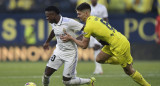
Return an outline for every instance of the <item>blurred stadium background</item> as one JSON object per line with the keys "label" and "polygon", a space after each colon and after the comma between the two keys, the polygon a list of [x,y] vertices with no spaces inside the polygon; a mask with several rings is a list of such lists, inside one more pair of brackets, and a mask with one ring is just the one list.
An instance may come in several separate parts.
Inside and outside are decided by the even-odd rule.
{"label": "blurred stadium background", "polygon": [[[51,30],[51,27],[47,21],[46,22],[44,11],[45,7],[52,5],[56,6],[60,9],[62,16],[73,18],[79,21],[77,17],[75,9],[76,5],[81,3],[85,1],[90,3],[90,0],[0,0],[0,86],[23,86],[26,82],[31,81],[36,82],[37,86],[41,86],[41,76],[44,70],[46,62],[47,62],[55,47],[56,42],[54,38],[51,43],[51,47],[49,51],[44,51],[42,47],[43,44],[47,38]],[[159,68],[160,62],[160,47],[155,41],[155,22],[158,15],[160,11],[160,6],[158,2],[160,0],[99,0],[99,3],[105,5],[108,11],[109,15],[109,23],[119,31],[127,37],[131,44],[131,52],[136,64],[135,66],[149,82],[155,86],[159,86],[160,84],[159,79],[160,81],[160,66]],[[95,76],[98,80],[96,86],[136,86],[138,85],[131,80],[127,81],[129,77],[125,76],[122,69],[118,66],[103,65],[104,71],[104,75]],[[79,76],[86,77],[91,76],[94,69],[93,56],[93,50],[88,48],[84,50],[79,48],[79,63],[77,68]],[[59,70],[61,71],[53,75],[51,86],[62,86],[61,77],[63,67]],[[57,84],[53,83],[57,81]],[[84,68],[88,66],[89,68]],[[113,82],[117,82],[117,84]],[[106,80],[107,82],[103,81]]]}

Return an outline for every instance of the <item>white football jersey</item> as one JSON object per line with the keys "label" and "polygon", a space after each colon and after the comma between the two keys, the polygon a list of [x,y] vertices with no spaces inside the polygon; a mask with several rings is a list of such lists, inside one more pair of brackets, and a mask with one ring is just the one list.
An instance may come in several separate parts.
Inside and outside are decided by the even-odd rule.
{"label": "white football jersey", "polygon": [[101,46],[102,46],[101,43],[99,43],[92,35],[90,38],[89,46],[90,48],[94,47],[95,44],[97,44]]}
{"label": "white football jersey", "polygon": [[106,7],[103,5],[97,3],[97,5],[96,6],[92,6],[91,4],[91,14],[92,16],[96,16],[101,18],[105,18],[108,17],[108,13]]}
{"label": "white football jersey", "polygon": [[51,24],[52,28],[52,30],[53,30],[57,41],[56,48],[59,48],[61,50],[72,50],[77,49],[77,46],[75,42],[71,41],[63,42],[60,38],[61,35],[65,35],[64,34],[63,30],[65,29],[67,33],[71,35],[72,37],[76,37],[75,31],[80,31],[82,28],[83,26],[84,25],[75,20],[70,18],[64,17],[61,16],[60,20],[56,25],[55,23]]}

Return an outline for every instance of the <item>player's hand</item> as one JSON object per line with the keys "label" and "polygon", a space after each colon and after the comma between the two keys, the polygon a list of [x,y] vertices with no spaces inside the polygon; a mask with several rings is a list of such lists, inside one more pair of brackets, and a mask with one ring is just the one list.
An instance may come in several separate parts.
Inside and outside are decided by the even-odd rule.
{"label": "player's hand", "polygon": [[72,36],[68,34],[64,29],[63,32],[64,30],[64,35],[61,35],[60,38],[62,41],[66,42],[70,40],[71,38],[72,40]]}
{"label": "player's hand", "polygon": [[43,49],[45,50],[49,50],[49,43],[46,43],[46,41],[43,45]]}

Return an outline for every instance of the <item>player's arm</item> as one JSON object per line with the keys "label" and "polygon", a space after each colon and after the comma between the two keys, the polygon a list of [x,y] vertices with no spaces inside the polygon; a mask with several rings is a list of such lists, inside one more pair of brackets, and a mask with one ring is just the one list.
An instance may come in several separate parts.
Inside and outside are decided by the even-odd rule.
{"label": "player's arm", "polygon": [[60,36],[61,40],[66,41],[70,40],[74,41],[77,45],[84,49],[86,49],[88,46],[90,39],[91,38],[87,38],[83,37],[82,40],[77,40],[77,39],[72,37],[72,36],[65,32],[66,35],[64,37],[62,34],[61,38]]}
{"label": "player's arm", "polygon": [[88,38],[86,38],[83,36],[82,40],[78,40],[72,37],[71,40],[72,40],[79,46],[84,49],[86,49],[88,46],[90,39]]}
{"label": "player's arm", "polygon": [[83,38],[83,34],[80,35],[75,39],[80,40],[82,41]]}
{"label": "player's arm", "polygon": [[43,47],[45,50],[49,50],[49,44],[51,40],[55,37],[55,35],[53,31],[53,29],[50,33],[50,34],[48,38],[44,44],[43,43]]}
{"label": "player's arm", "polygon": [[54,31],[53,33],[53,29],[50,33],[49,37],[48,38],[45,43],[49,43],[55,36]]}
{"label": "player's arm", "polygon": [[[81,34],[75,39],[80,40],[82,41],[83,38],[83,34]],[[82,31],[83,31],[85,26],[83,26],[81,30]]]}

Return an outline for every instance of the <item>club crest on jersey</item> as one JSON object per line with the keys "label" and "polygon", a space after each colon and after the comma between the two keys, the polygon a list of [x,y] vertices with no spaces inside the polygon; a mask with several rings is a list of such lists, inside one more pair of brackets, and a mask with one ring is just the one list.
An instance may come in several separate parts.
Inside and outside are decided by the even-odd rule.
{"label": "club crest on jersey", "polygon": [[66,32],[66,30],[67,29],[63,28],[63,32]]}
{"label": "club crest on jersey", "polygon": [[66,30],[67,29],[63,28],[63,34],[61,35],[65,36],[66,34],[65,35]]}

